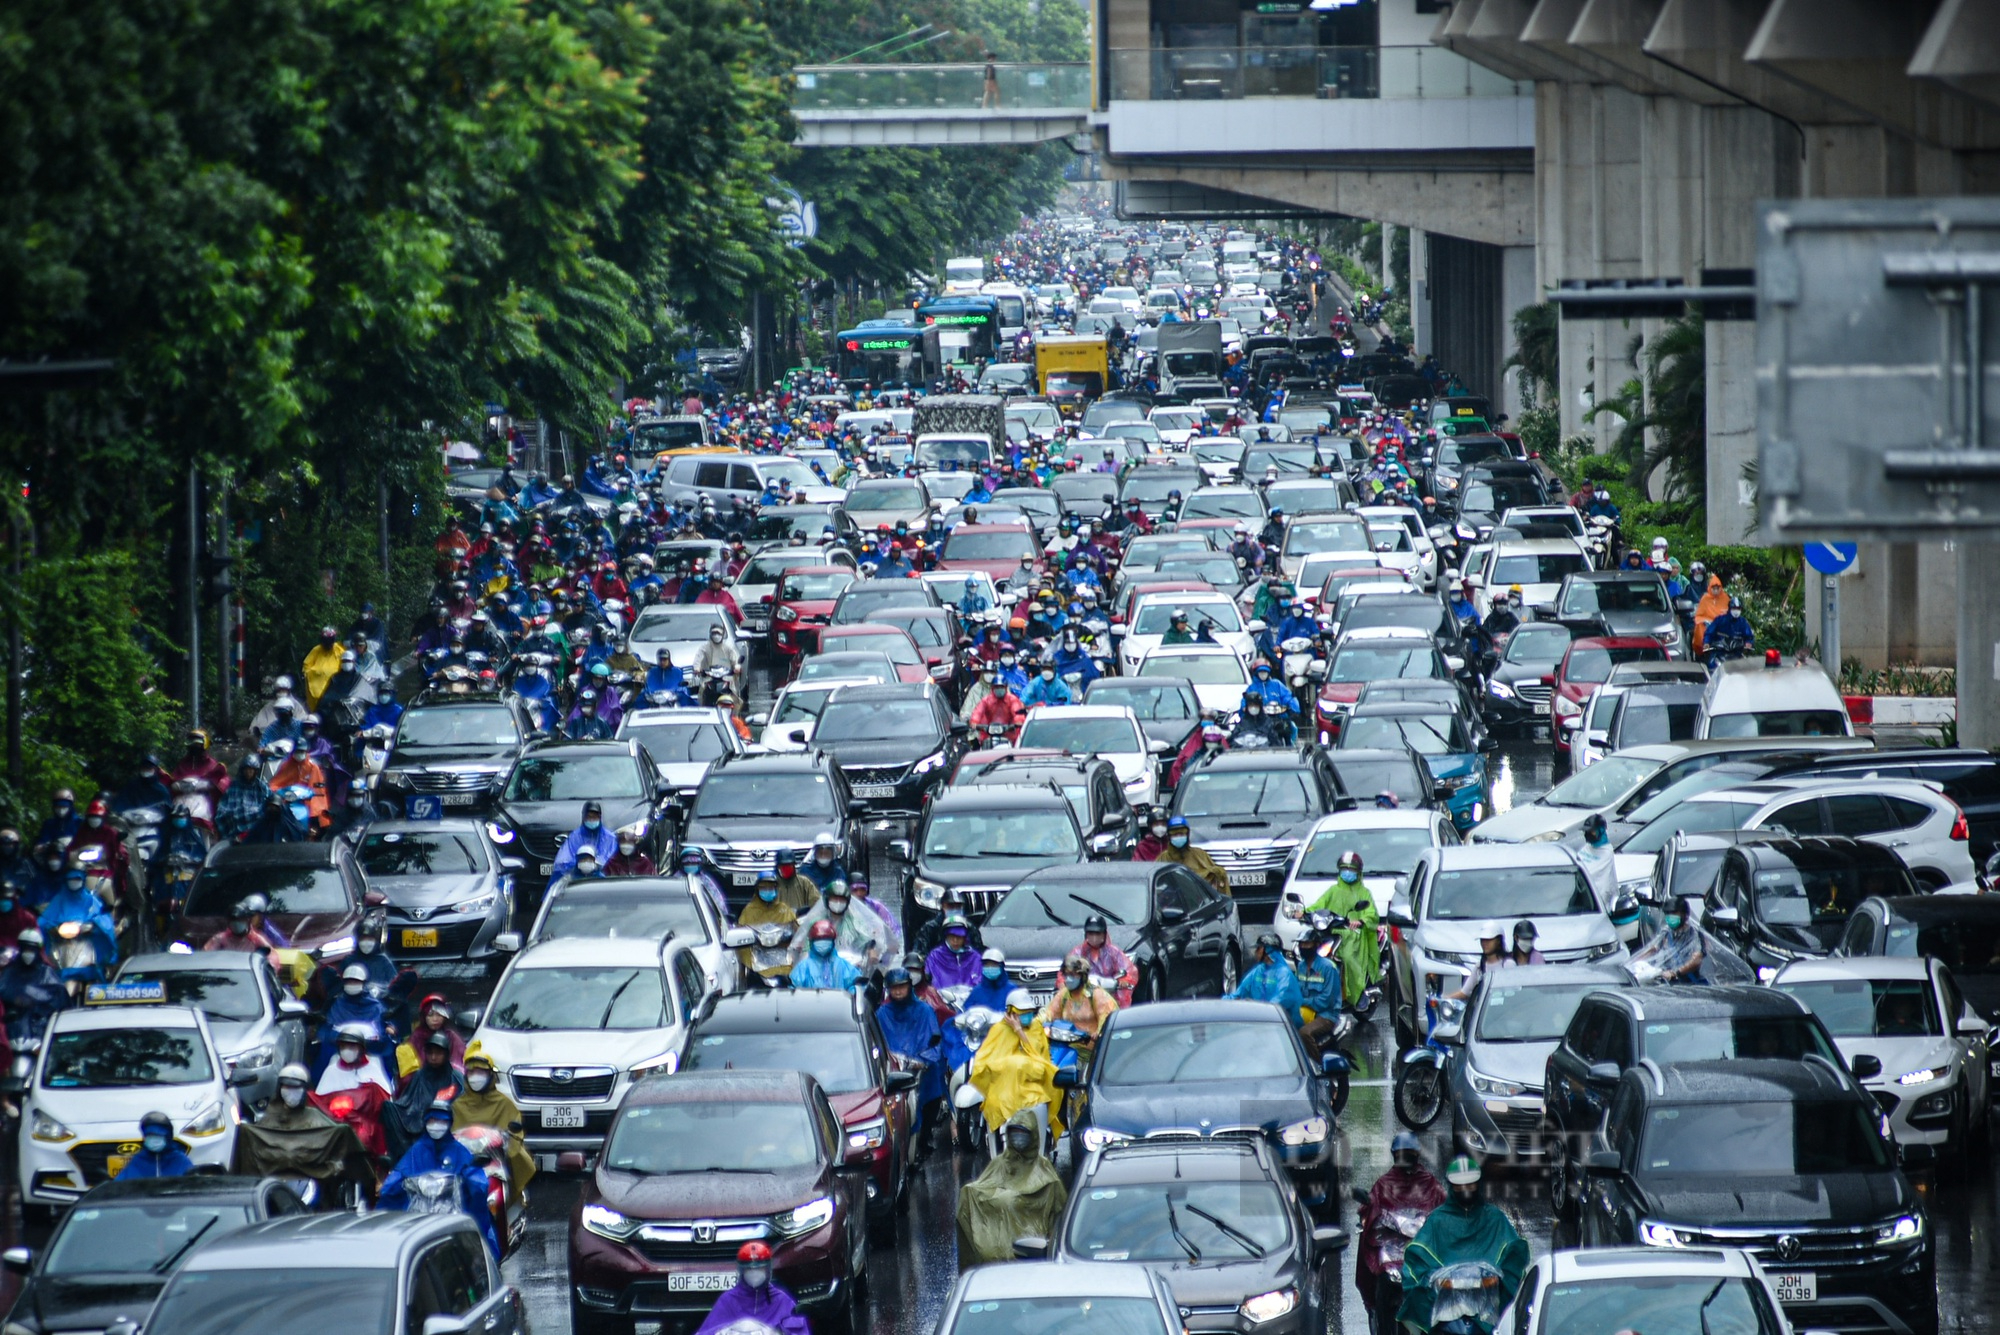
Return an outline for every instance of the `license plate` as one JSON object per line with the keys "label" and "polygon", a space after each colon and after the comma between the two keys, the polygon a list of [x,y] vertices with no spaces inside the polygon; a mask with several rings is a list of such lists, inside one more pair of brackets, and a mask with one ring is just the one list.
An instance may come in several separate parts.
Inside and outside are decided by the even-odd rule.
{"label": "license plate", "polygon": [[110,1178],[115,1179],[129,1161],[129,1156],[113,1154],[107,1158],[106,1169]]}
{"label": "license plate", "polygon": [[1551,705],[1547,702],[1539,702],[1533,704],[1532,711],[1535,716],[1549,716],[1551,712]]}
{"label": "license plate", "polygon": [[730,877],[732,886],[752,886],[758,881],[758,874],[754,872],[732,872]]}
{"label": "license plate", "polygon": [[1990,1073],[1993,1078],[2000,1079],[2000,1059],[1993,1059],[1990,1063]]}
{"label": "license plate", "polygon": [[436,948],[438,944],[438,931],[434,928],[404,928],[401,934],[401,944],[404,949]]}
{"label": "license plate", "polygon": [[734,1287],[738,1279],[734,1272],[712,1271],[708,1272],[682,1272],[668,1274],[667,1287],[670,1292],[704,1292],[723,1293]]}
{"label": "license plate", "polygon": [[1767,1272],[1774,1294],[1781,1304],[1809,1303],[1817,1301],[1817,1277],[1815,1272]]}
{"label": "license plate", "polygon": [[1228,873],[1229,883],[1233,886],[1262,886],[1267,882],[1268,873],[1264,871],[1233,871]]}
{"label": "license plate", "polygon": [[896,790],[893,784],[862,784],[851,786],[851,794],[858,798],[880,798],[893,796]]}
{"label": "license plate", "polygon": [[587,1123],[584,1109],[578,1105],[549,1105],[540,1109],[541,1126],[545,1130],[570,1129],[583,1129]]}
{"label": "license plate", "polygon": [[476,805],[480,797],[478,793],[454,793],[442,794],[443,804],[448,807],[462,807]]}
{"label": "license plate", "polygon": [[539,864],[539,874],[545,877],[553,876],[554,867],[552,862],[543,862]]}

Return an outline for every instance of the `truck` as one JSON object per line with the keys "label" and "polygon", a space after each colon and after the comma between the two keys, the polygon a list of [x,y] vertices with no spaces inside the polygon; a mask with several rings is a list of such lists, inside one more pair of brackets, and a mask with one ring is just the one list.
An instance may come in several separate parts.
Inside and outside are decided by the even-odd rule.
{"label": "truck", "polygon": [[980,256],[948,258],[945,268],[946,281],[944,290],[946,295],[976,294],[985,280],[985,262]]}
{"label": "truck", "polygon": [[911,435],[920,444],[926,435],[983,436],[991,443],[992,458],[1000,458],[1006,450],[1005,398],[995,395],[934,395],[917,400],[911,427]]}
{"label": "truck", "polygon": [[1185,398],[1222,395],[1223,345],[1221,323],[1214,320],[1166,322],[1158,326],[1157,356],[1159,385],[1162,396]]}
{"label": "truck", "polygon": [[1110,387],[1110,365],[1107,339],[1101,335],[1045,335],[1036,339],[1034,346],[1036,384],[1038,391],[1052,402],[1065,417],[1077,417],[1087,403]]}

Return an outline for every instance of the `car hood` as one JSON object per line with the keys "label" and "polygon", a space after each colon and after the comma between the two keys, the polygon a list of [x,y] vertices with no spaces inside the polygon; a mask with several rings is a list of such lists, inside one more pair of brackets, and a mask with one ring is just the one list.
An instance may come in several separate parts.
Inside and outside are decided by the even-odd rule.
{"label": "car hood", "polygon": [[1553,831],[1566,833],[1579,828],[1590,813],[1589,809],[1531,802],[1489,818],[1475,828],[1472,842],[1516,843],[1528,841],[1537,835]]}
{"label": "car hood", "polygon": [[1177,751],[1179,747],[1196,728],[1198,721],[1187,719],[1168,719],[1164,720],[1142,720],[1140,724],[1142,732],[1149,742],[1164,741]]}
{"label": "car hood", "polygon": [[677,1220],[768,1215],[796,1207],[821,1193],[822,1171],[818,1165],[783,1172],[680,1173],[645,1176],[607,1168],[600,1164],[593,1176],[594,1195],[604,1204],[623,1213],[658,1220]]}
{"label": "car hood", "polygon": [[[577,827],[583,803],[578,799],[565,799],[558,801],[543,802],[503,801],[500,811],[507,823],[515,830],[566,834]],[[649,818],[651,814],[647,801],[642,798],[601,798],[604,828],[615,830],[637,820]]]}
{"label": "car hood", "polygon": [[1474,1042],[1469,1049],[1467,1059],[1470,1066],[1482,1074],[1526,1086],[1537,1091],[1543,1090],[1548,1059],[1558,1045],[1557,1040],[1546,1041],[1498,1042]]}
{"label": "car hood", "polygon": [[1439,780],[1467,776],[1479,771],[1482,759],[1478,752],[1432,755],[1424,757],[1427,766],[1434,778]]}
{"label": "car hood", "polygon": [[[1536,945],[1542,952],[1567,951],[1614,942],[1618,939],[1616,929],[1602,912],[1570,915],[1529,917],[1537,929]],[[1486,924],[1481,920],[1447,920],[1429,919],[1422,924],[1416,936],[1416,945],[1430,953],[1478,954],[1480,934]],[[1492,917],[1497,920],[1518,921],[1516,914],[1496,908]]]}
{"label": "car hood", "polygon": [[1192,842],[1204,848],[1217,844],[1266,843],[1273,841],[1304,839],[1320,816],[1281,813],[1268,816],[1244,815],[1188,817]]}
{"label": "car hood", "polygon": [[38,1277],[31,1282],[21,1300],[43,1331],[101,1330],[120,1317],[143,1318],[171,1275],[133,1274],[98,1274],[89,1276]]}
{"label": "car hood", "polygon": [[794,816],[788,828],[805,833],[787,836],[787,818],[781,816],[761,817],[753,817],[699,820],[689,823],[682,835],[682,843],[717,844],[774,850],[811,843],[817,833],[836,827],[835,819],[823,816]]}
{"label": "car hood", "polygon": [[846,1093],[828,1093],[828,1102],[845,1126],[853,1126],[882,1116],[884,1111],[884,1099],[880,1090],[866,1089],[861,1091]]}
{"label": "car hood", "polygon": [[630,1030],[548,1030],[528,1032],[506,1031],[482,1025],[473,1037],[503,1073],[516,1065],[583,1067],[612,1067],[623,1071],[677,1047],[681,1031],[678,1026],[656,1029]]}
{"label": "car hood", "polygon": [[216,1019],[211,1015],[209,1022],[212,1037],[217,1053],[226,1057],[238,1054],[254,1044],[269,1041],[275,1037],[272,1027],[263,1019],[237,1021]]}
{"label": "car hood", "polygon": [[414,770],[443,769],[462,771],[473,768],[484,768],[496,773],[505,771],[511,762],[511,752],[487,746],[419,747],[397,746],[386,763],[389,768]]}
{"label": "car hood", "polygon": [[486,886],[486,879],[482,873],[457,873],[442,875],[406,875],[369,877],[368,888],[386,895],[391,905],[401,908],[420,908],[429,909],[466,900],[482,893]]}
{"label": "car hood", "polygon": [[657,764],[655,768],[662,786],[679,791],[691,790],[699,786],[710,768],[709,762],[681,762],[666,764]]}
{"label": "car hood", "polygon": [[1322,701],[1352,704],[1357,701],[1366,683],[1358,682],[1327,682],[1319,689],[1319,696]]}
{"label": "car hood", "polygon": [[1217,1131],[1254,1124],[1266,1131],[1325,1112],[1322,1101],[1315,1099],[1306,1075],[1280,1079],[1106,1086],[1093,1083],[1090,1093],[1088,1121],[1098,1128],[1137,1136],[1160,1130],[1181,1129]]}
{"label": "car hood", "polygon": [[1691,1225],[1713,1224],[1731,1227],[1841,1225],[1870,1224],[1914,1208],[1914,1201],[1899,1172],[1891,1170],[1796,1177],[1777,1175],[1727,1178],[1711,1174],[1649,1176],[1642,1185],[1649,1215],[1666,1222]]}
{"label": "car hood", "polygon": [[1594,617],[1608,629],[1604,632],[1611,636],[1648,636],[1662,638],[1675,627],[1675,619],[1669,614],[1637,610],[1630,611],[1598,612]]}
{"label": "car hood", "polygon": [[837,763],[844,766],[880,766],[912,763],[941,749],[944,741],[934,735],[916,735],[898,738],[837,741],[820,741],[820,747],[832,756]]}
{"label": "car hood", "polygon": [[[1212,1246],[1203,1241],[1203,1264],[1156,1265],[1178,1306],[1184,1309],[1232,1307],[1248,1296],[1294,1285],[1298,1276],[1293,1248],[1278,1247],[1262,1259],[1252,1259],[1225,1238],[1216,1238]],[[1217,1263],[1215,1258],[1234,1255],[1238,1259]],[[1212,1227],[1202,1223],[1203,1237],[1211,1235]],[[1115,1259],[1100,1251],[1095,1259]]]}
{"label": "car hood", "polygon": [[[1900,1076],[1914,1071],[1957,1066],[1959,1058],[1956,1040],[1943,1036],[1893,1038],[1877,1037],[1835,1038],[1835,1044],[1851,1067],[1853,1058],[1860,1053],[1876,1056],[1882,1064],[1882,1078],[1868,1082],[1872,1086],[1880,1084],[1896,1094],[1902,1091],[1894,1083]],[[1913,1097],[1930,1091],[1926,1086],[1919,1086],[1909,1091]]]}
{"label": "car hood", "polygon": [[1540,663],[1522,661],[1518,662],[1501,662],[1490,675],[1490,680],[1510,685],[1525,681],[1539,682],[1543,676],[1553,676],[1559,666],[1559,662]]}
{"label": "car hood", "polygon": [[[981,939],[987,947],[1000,949],[1006,954],[1011,973],[1019,964],[1057,965],[1081,944],[1081,923],[1073,927],[1054,927],[1038,928],[981,926]],[[1111,935],[1112,942],[1129,955],[1138,948],[1139,934],[1134,927],[1118,926]],[[1052,972],[1047,978],[1036,980],[1039,985],[1054,986],[1055,980]]]}
{"label": "car hood", "polygon": [[921,861],[915,869],[916,875],[943,885],[964,889],[989,886],[1004,892],[1037,868],[1054,865],[1071,865],[1083,859],[1079,856],[1064,858],[1040,856],[1016,858],[981,858],[961,860]]}

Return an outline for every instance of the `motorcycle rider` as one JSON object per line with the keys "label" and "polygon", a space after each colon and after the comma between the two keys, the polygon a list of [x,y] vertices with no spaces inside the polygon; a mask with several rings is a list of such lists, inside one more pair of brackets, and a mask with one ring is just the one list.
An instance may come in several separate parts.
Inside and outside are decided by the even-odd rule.
{"label": "motorcycle rider", "polygon": [[1148,810],[1143,834],[1135,843],[1131,860],[1137,862],[1147,862],[1156,861],[1167,846],[1169,814],[1167,807],[1155,805]]}
{"label": "motorcycle rider", "polygon": [[1449,1187],[1445,1200],[1433,1210],[1404,1253],[1402,1300],[1397,1313],[1399,1321],[1418,1330],[1430,1330],[1432,1306],[1431,1278],[1440,1268],[1464,1262],[1483,1262],[1499,1272],[1499,1310],[1505,1308],[1519,1288],[1529,1260],[1528,1247],[1500,1207],[1484,1200],[1480,1166],[1470,1156],[1458,1155],[1447,1164],[1445,1176]]}
{"label": "motorcycle rider", "polygon": [[586,688],[579,692],[575,708],[565,724],[563,736],[568,740],[607,740],[615,734],[615,727],[599,710],[598,692],[591,688]]}
{"label": "motorcycle rider", "polygon": [[640,828],[637,824],[621,828],[616,834],[617,851],[604,865],[605,874],[612,877],[627,876],[651,876],[657,873],[652,857],[639,847]]}
{"label": "motorcycle rider", "polygon": [[121,1181],[186,1176],[194,1171],[194,1164],[190,1156],[174,1143],[173,1122],[164,1112],[152,1111],[141,1117],[139,1124],[140,1149],[130,1157],[114,1178]]}
{"label": "motorcycle rider", "polygon": [[654,666],[647,670],[641,693],[649,699],[657,694],[666,696],[668,705],[692,706],[693,698],[688,689],[684,673],[672,663],[670,650],[664,645],[657,650]]}
{"label": "motorcycle rider", "polygon": [[342,1036],[359,1032],[369,1035],[365,1046],[371,1054],[385,1059],[394,1051],[396,1040],[382,1000],[372,995],[368,989],[369,971],[365,964],[355,960],[342,968],[339,993],[327,1003],[319,1035],[321,1073],[334,1058],[336,1047]]}
{"label": "motorcycle rider", "polygon": [[792,1294],[772,1282],[772,1250],[766,1242],[753,1241],[742,1244],[737,1253],[738,1284],[719,1295],[714,1307],[694,1335],[716,1335],[740,1322],[753,1323],[778,1335],[810,1335],[808,1319],[799,1312]]}
{"label": "motorcycle rider", "polygon": [[1239,748],[1258,745],[1275,748],[1288,748],[1297,734],[1288,719],[1274,707],[1267,710],[1265,697],[1256,693],[1254,688],[1244,695],[1240,705],[1238,721],[1230,735],[1230,745]]}
{"label": "motorcycle rider", "polygon": [[1274,930],[1266,929],[1257,935],[1252,948],[1253,966],[1245,971],[1237,986],[1227,994],[1229,999],[1271,1002],[1283,1010],[1296,1030],[1304,1025],[1301,1012],[1302,992],[1298,977],[1285,957],[1281,939]]}
{"label": "motorcycle rider", "polygon": [[1302,1008],[1313,1011],[1313,1016],[1302,1024],[1300,1033],[1310,1056],[1317,1060],[1323,1051],[1325,1042],[1335,1029],[1342,1005],[1342,974],[1336,963],[1329,957],[1335,943],[1331,937],[1322,938],[1315,928],[1308,926],[1297,944],[1297,973],[1300,987]]}
{"label": "motorcycle rider", "polygon": [[992,693],[975,708],[970,719],[971,726],[977,734],[984,736],[989,726],[998,725],[1005,729],[1004,734],[1008,744],[1012,744],[1026,715],[1026,709],[1014,692],[1012,684],[1004,674],[996,674],[992,684]]}
{"label": "motorcycle rider", "polygon": [[966,913],[966,899],[957,887],[947,886],[942,889],[936,913],[930,916],[911,938],[910,949],[926,957],[944,941],[946,921],[955,913],[966,928],[966,935],[971,949],[975,952],[982,949],[984,944],[977,926],[970,923]]}
{"label": "motorcycle rider", "polygon": [[710,670],[721,669],[726,672],[722,689],[732,689],[743,669],[737,649],[727,641],[723,628],[719,624],[710,627],[706,642],[699,651],[693,666],[697,679],[706,683]]}
{"label": "motorcycle rider", "polygon": [[0,948],[16,947],[23,932],[36,929],[37,918],[33,911],[20,901],[20,891],[10,885],[0,884]]}
{"label": "motorcycle rider", "polygon": [[1390,1143],[1392,1165],[1371,1187],[1356,1223],[1356,1234],[1361,1242],[1355,1257],[1355,1284],[1370,1315],[1373,1330],[1382,1335],[1401,1335],[1395,1314],[1402,1301],[1401,1279],[1381,1268],[1380,1248],[1386,1243],[1399,1253],[1407,1241],[1389,1220],[1394,1212],[1427,1215],[1445,1200],[1446,1187],[1423,1166],[1419,1139],[1407,1130],[1398,1131]]}
{"label": "motorcycle rider", "polygon": [[[1067,1202],[1067,1192],[1059,1173],[1043,1150],[1045,1128],[1039,1115],[1047,1105],[1015,1112],[994,1133],[994,1157],[977,1178],[959,1190],[956,1212],[957,1253],[961,1267],[1012,1260],[1012,1239],[1024,1235],[1051,1236]],[[992,1035],[1006,1028],[1002,1023],[989,1031],[988,1045]]]}
{"label": "motorcycle rider", "polygon": [[109,877],[113,895],[120,893],[126,885],[130,862],[130,854],[116,825],[108,821],[108,806],[102,798],[95,798],[87,805],[82,825],[72,839],[67,851],[73,860],[85,849],[96,848],[103,850],[97,861],[98,873]]}
{"label": "motorcycle rider", "polygon": [[1480,631],[1489,647],[1494,645],[1499,636],[1508,635],[1521,624],[1517,610],[1521,594],[1520,585],[1512,585],[1505,593],[1494,598],[1487,616],[1481,624]]}
{"label": "motorcycle rider", "polygon": [[1663,916],[1663,929],[1645,953],[1659,968],[1659,981],[1670,984],[1705,983],[1702,971],[1705,949],[1700,929],[1695,925],[1693,910],[1694,899],[1690,897],[1669,906]]}
{"label": "motorcycle rider", "polygon": [[1283,682],[1276,679],[1271,662],[1260,659],[1252,667],[1252,682],[1246,687],[1246,695],[1256,695],[1262,698],[1267,707],[1274,705],[1279,706],[1294,716],[1300,711],[1297,698]]}
{"label": "motorcycle rider", "polygon": [[828,886],[835,881],[845,882],[848,878],[848,869],[841,855],[841,841],[835,833],[826,830],[815,837],[811,857],[799,870],[815,887],[820,894],[824,895]]}
{"label": "motorcycle rider", "polygon": [[264,951],[287,948],[289,943],[282,933],[266,919],[269,901],[261,892],[252,892],[234,907],[228,925],[211,936],[203,943],[202,950]]}
{"label": "motorcycle rider", "polygon": [[973,929],[962,911],[952,910],[942,914],[941,942],[927,954],[925,966],[935,986],[940,989],[962,986],[973,988],[979,986],[983,975],[983,953],[973,938]]}
{"label": "motorcycle rider", "polygon": [[989,1132],[998,1142],[1000,1130],[1019,1112],[1029,1111],[1045,1129],[1056,1097],[1055,1070],[1045,1030],[1036,1021],[1037,1006],[1028,990],[1016,987],[1006,993],[1004,1019],[991,1027],[971,1062],[970,1081],[983,1095],[982,1111]]}
{"label": "motorcycle rider", "polygon": [[849,913],[873,917],[876,924],[876,940],[880,946],[884,958],[898,957],[903,953],[904,943],[898,914],[871,895],[871,886],[866,877],[857,873],[848,883],[850,898]]}
{"label": "motorcycle rider", "polygon": [[441,1098],[428,1103],[421,1116],[421,1128],[391,1172],[383,1180],[377,1201],[377,1209],[399,1211],[409,1209],[408,1181],[433,1173],[444,1173],[456,1179],[460,1208],[479,1225],[479,1230],[497,1266],[503,1254],[487,1200],[488,1178],[467,1149],[451,1136],[453,1112],[451,1099]]}
{"label": "motorcycle rider", "polygon": [[74,794],[68,788],[59,788],[53,793],[51,814],[41,825],[34,841],[36,846],[64,849],[82,826],[81,818],[76,811]]}
{"label": "motorcycle rider", "polygon": [[1227,874],[1206,852],[1191,842],[1191,833],[1186,817],[1174,815],[1168,823],[1168,845],[1155,860],[1179,863],[1201,876],[1224,897],[1230,894]]}
{"label": "motorcycle rider", "polygon": [[1044,659],[1039,666],[1036,675],[1022,696],[1022,705],[1027,708],[1046,705],[1071,705],[1073,701],[1068,685],[1058,678],[1056,664],[1050,659]]}
{"label": "motorcycle rider", "polygon": [[73,922],[85,923],[93,935],[99,957],[95,969],[103,976],[108,976],[109,968],[117,959],[115,926],[105,906],[88,887],[85,870],[73,862],[64,871],[63,888],[45,907],[37,924],[45,940],[57,936],[61,925]]}
{"label": "motorcycle rider", "polygon": [[[230,775],[226,766],[209,753],[210,739],[206,731],[192,728],[187,735],[183,754],[167,773],[169,787],[182,783],[193,784],[202,799],[202,810],[212,813],[230,786]],[[201,824],[212,826],[212,819],[202,819]]]}
{"label": "motorcycle rider", "polygon": [[932,1108],[942,1103],[946,1093],[941,1020],[931,1006],[915,995],[913,979],[907,968],[898,965],[885,972],[885,1000],[876,1010],[877,1024],[890,1051],[920,1066],[920,1080],[916,1097],[916,1124],[911,1133],[915,1144],[913,1163],[920,1163],[928,1156]]}
{"label": "motorcycle rider", "polygon": [[[784,899],[779,878],[767,872],[759,875],[750,900],[737,917],[736,926],[750,930],[763,926],[782,926],[790,930],[789,940],[796,940],[797,914],[793,906]],[[744,946],[737,951],[739,967],[745,971],[757,971],[769,978],[789,974],[789,968],[773,965],[759,970],[754,962],[754,946]]]}
{"label": "motorcycle rider", "polygon": [[587,848],[594,854],[599,865],[607,864],[617,851],[617,837],[603,826],[601,802],[590,798],[583,805],[580,825],[566,836],[552,864],[551,881],[559,880],[575,871],[578,852]]}
{"label": "motorcycle rider", "polygon": [[426,1063],[427,1055],[423,1050],[425,1044],[432,1039],[443,1038],[449,1066],[461,1070],[466,1041],[452,1025],[450,1004],[442,994],[434,993],[425,996],[419,1004],[416,1024],[410,1037],[397,1047],[395,1055],[398,1079],[406,1079]]}
{"label": "motorcycle rider", "polygon": [[1730,596],[1724,613],[1710,620],[1703,634],[1704,653],[1709,655],[1709,665],[1713,667],[1718,640],[1725,643],[1731,639],[1740,641],[1741,650],[1746,653],[1755,647],[1755,630],[1743,613],[1743,603],[1739,596]]}
{"label": "motorcycle rider", "polygon": [[432,1030],[422,1042],[422,1063],[403,1077],[401,1087],[384,1111],[383,1121],[393,1155],[405,1151],[424,1136],[428,1110],[440,1102],[447,1104],[463,1090],[462,1074],[452,1060],[454,1035]]}
{"label": "motorcycle rider", "polygon": [[1003,1011],[1014,988],[1006,973],[1004,951],[996,947],[988,947],[979,953],[979,976],[963,1002],[963,1010],[983,1009],[998,1012]]}
{"label": "motorcycle rider", "polygon": [[330,1095],[355,1089],[365,1084],[379,1088],[385,1098],[393,1094],[394,1085],[382,1061],[367,1051],[367,1045],[372,1036],[358,1026],[337,1033],[334,1049],[334,1058],[321,1073],[315,1087],[315,1094]]}
{"label": "motorcycle rider", "polygon": [[1311,616],[1302,600],[1295,597],[1289,602],[1285,617],[1278,625],[1273,638],[1281,647],[1286,641],[1296,638],[1315,638],[1322,632],[1319,623]]}
{"label": "motorcycle rider", "polygon": [[800,917],[800,925],[812,940],[811,930],[822,921],[834,926],[838,948],[845,954],[861,957],[870,970],[885,953],[900,953],[890,949],[880,917],[871,909],[855,910],[848,884],[836,880],[827,886],[819,903]]}
{"label": "motorcycle rider", "polygon": [[1617,892],[1615,854],[1609,842],[1608,823],[1602,813],[1592,812],[1581,825],[1582,846],[1577,852],[1577,859],[1602,904],[1611,904]]}
{"label": "motorcycle rider", "polygon": [[1089,1034],[1089,1041],[1077,1045],[1079,1060],[1086,1063],[1105,1021],[1119,1009],[1119,1003],[1111,994],[1091,981],[1091,965],[1084,957],[1074,953],[1064,958],[1060,971],[1060,984],[1040,1014],[1044,1024],[1060,1020],[1069,1023]]}
{"label": "motorcycle rider", "polygon": [[1338,860],[1336,880],[1307,909],[1308,915],[1324,911],[1336,917],[1331,926],[1339,930],[1335,955],[1343,983],[1343,997],[1349,1006],[1357,1003],[1364,989],[1380,975],[1379,917],[1374,900],[1363,880],[1364,866],[1360,852],[1351,849],[1343,852]]}
{"label": "motorcycle rider", "polygon": [[861,980],[861,973],[837,951],[835,943],[840,931],[833,921],[823,918],[808,927],[808,950],[793,967],[789,978],[793,989],[831,989],[853,992]]}
{"label": "motorcycle rider", "polygon": [[69,1006],[71,1001],[60,975],[44,954],[44,935],[40,929],[31,927],[22,931],[16,940],[17,954],[0,972],[0,1006],[4,1006],[4,1013],[9,1041],[16,1046],[25,1039],[40,1036],[47,1018]]}
{"label": "motorcycle rider", "polygon": [[525,1144],[522,1113],[515,1101],[502,1088],[493,1062],[477,1041],[466,1049],[464,1069],[465,1090],[452,1101],[452,1129],[454,1133],[471,1126],[486,1126],[502,1132],[506,1138],[507,1193],[510,1206],[522,1204],[526,1187],[537,1171],[535,1159]]}
{"label": "motorcycle rider", "polygon": [[1120,1008],[1130,1006],[1139,977],[1138,967],[1110,938],[1106,919],[1102,915],[1092,914],[1083,921],[1083,943],[1071,950],[1070,957],[1082,959],[1093,976],[1114,979],[1114,998]]}

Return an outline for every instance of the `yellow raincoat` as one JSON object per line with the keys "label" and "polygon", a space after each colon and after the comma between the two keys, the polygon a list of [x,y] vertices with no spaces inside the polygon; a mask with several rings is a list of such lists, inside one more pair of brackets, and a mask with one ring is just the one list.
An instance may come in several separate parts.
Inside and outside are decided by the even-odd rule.
{"label": "yellow raincoat", "polygon": [[304,701],[309,711],[316,710],[320,699],[332,678],[339,670],[344,646],[337,640],[329,646],[316,645],[305,655],[302,666]]}
{"label": "yellow raincoat", "polygon": [[1055,1070],[1046,1033],[1038,1022],[1019,1030],[1005,1019],[993,1025],[972,1060],[970,1078],[983,1096],[983,1111],[988,1130],[997,1131],[1017,1112],[1042,1104],[1049,1104],[1052,1125],[1057,1125],[1058,1100],[1054,1080]]}

